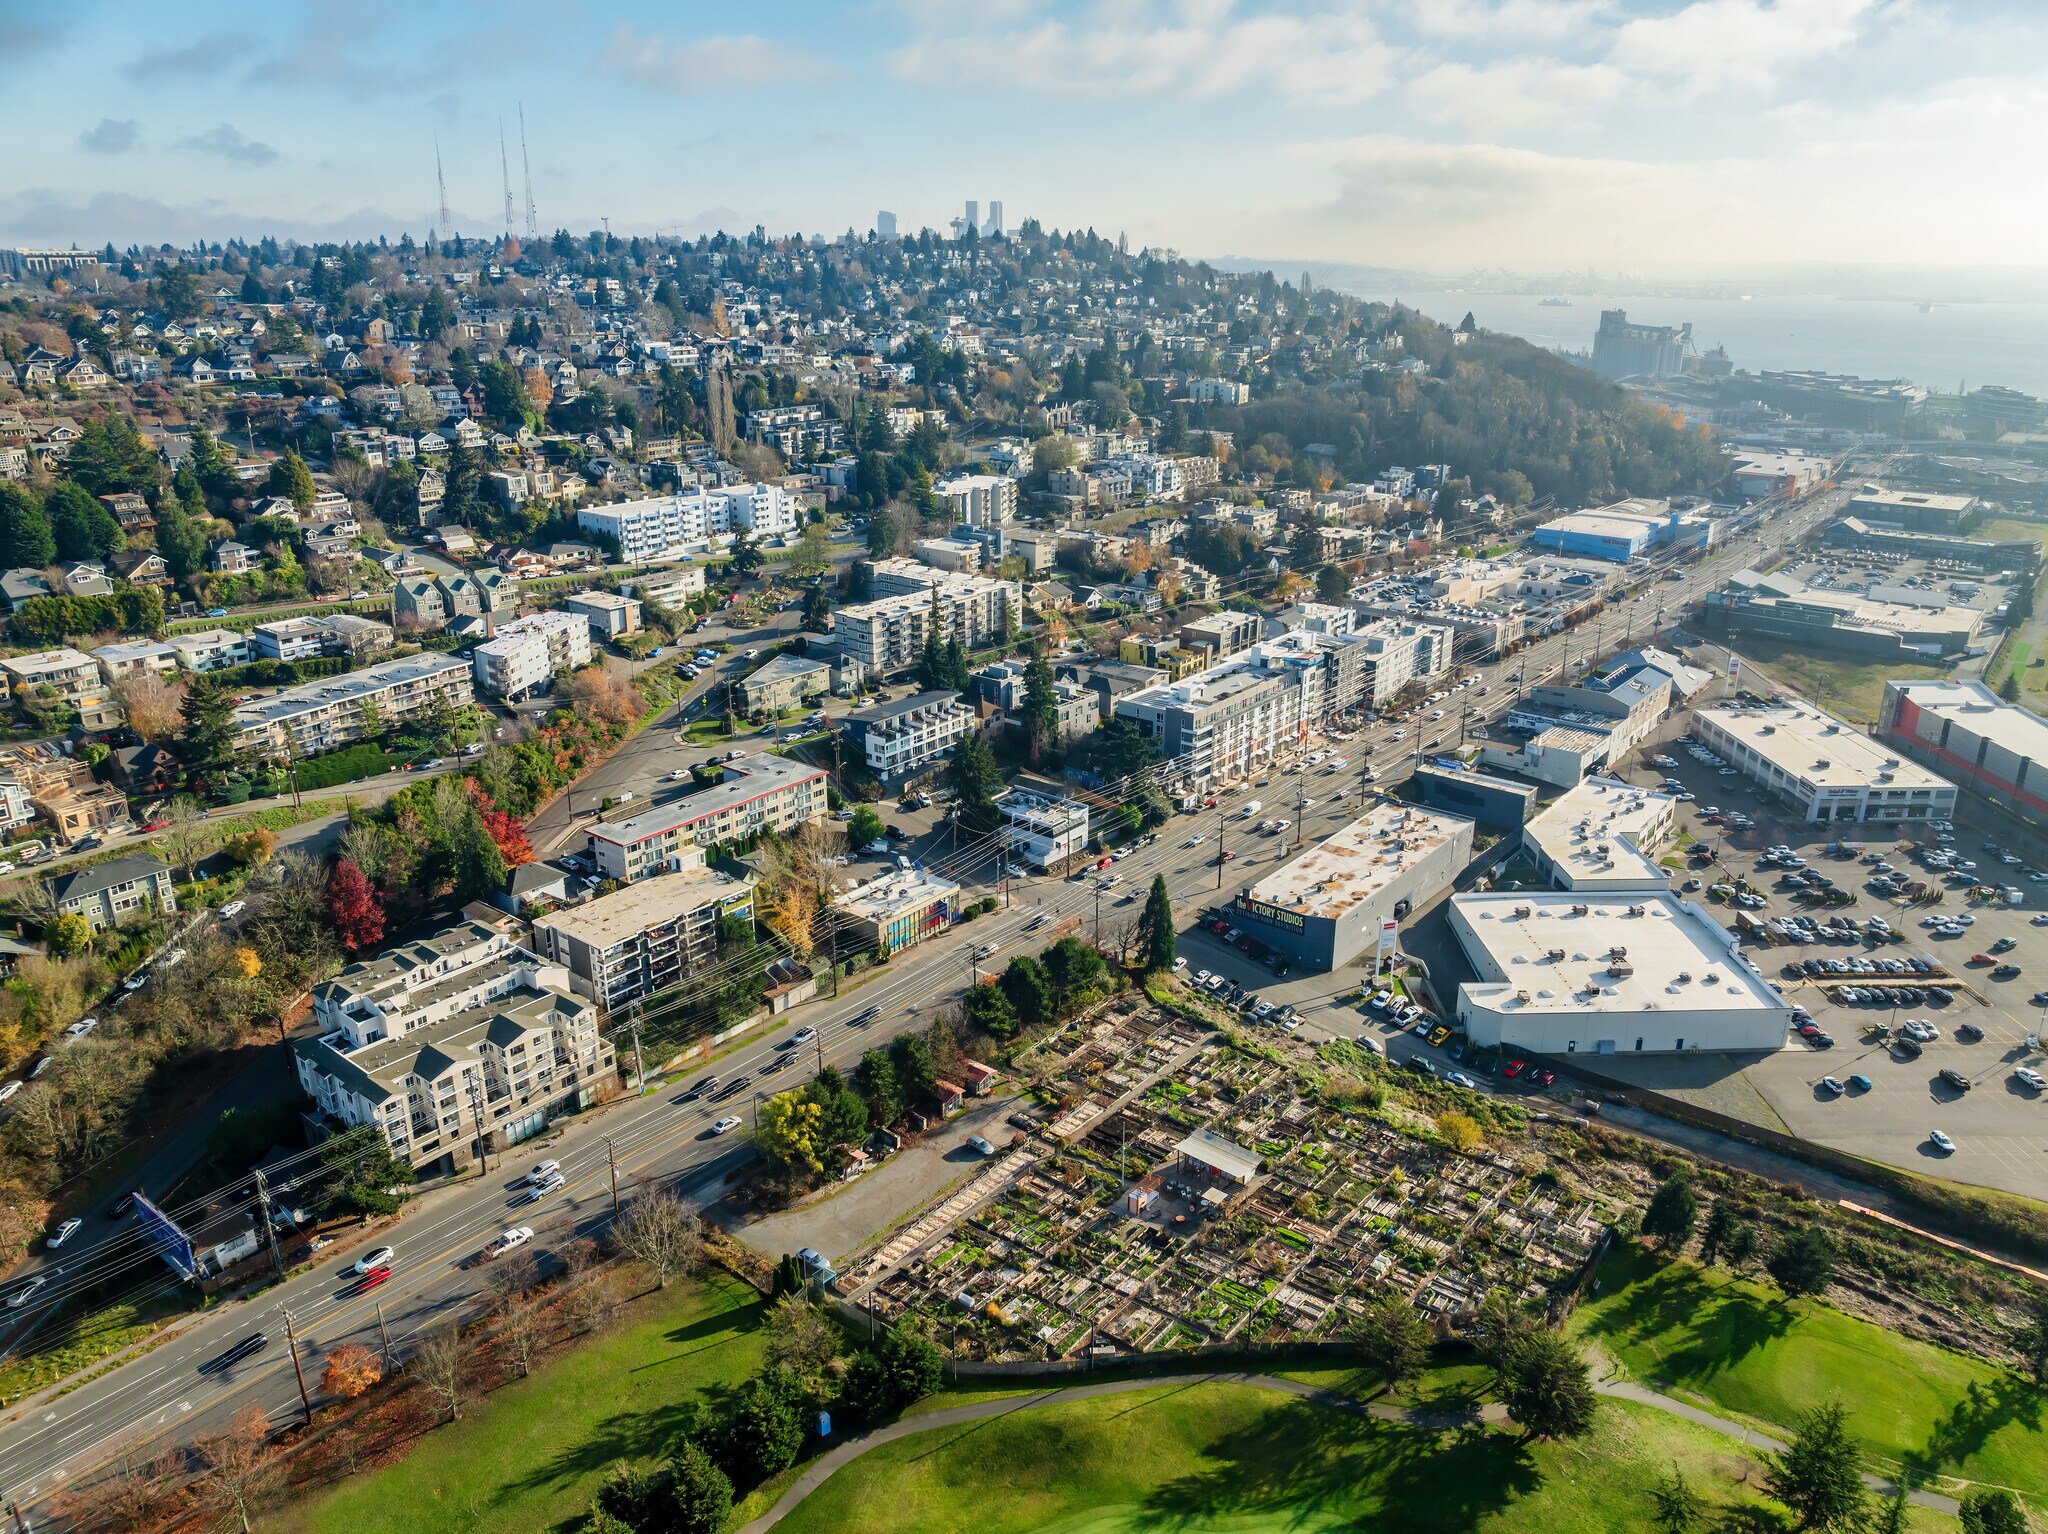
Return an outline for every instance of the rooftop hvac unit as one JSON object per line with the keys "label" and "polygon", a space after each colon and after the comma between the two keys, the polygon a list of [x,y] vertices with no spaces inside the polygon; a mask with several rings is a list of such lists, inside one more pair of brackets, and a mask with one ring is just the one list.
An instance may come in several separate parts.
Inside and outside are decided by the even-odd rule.
{"label": "rooftop hvac unit", "polygon": [[1832,765],[1830,759],[1818,759],[1814,764],[1814,770],[1828,770]]}
{"label": "rooftop hvac unit", "polygon": [[1775,733],[1776,725],[1765,725],[1759,731],[1760,735],[1770,735]]}
{"label": "rooftop hvac unit", "polygon": [[1565,950],[1561,949],[1551,949],[1546,951],[1546,960],[1553,962],[1561,962],[1565,956]]}
{"label": "rooftop hvac unit", "polygon": [[1608,950],[1605,956],[1610,959],[1622,959],[1627,957],[1627,950],[1625,946],[1616,945]]}
{"label": "rooftop hvac unit", "polygon": [[1602,843],[1597,845],[1595,849],[1596,854],[1604,858],[1610,856],[1610,845],[1606,843]]}
{"label": "rooftop hvac unit", "polygon": [[1526,918],[1530,916],[1531,909],[1528,905],[1517,905],[1513,911],[1513,915],[1518,918]]}
{"label": "rooftop hvac unit", "polygon": [[1676,978],[1677,982],[1681,984],[1690,983],[1692,979],[1691,972],[1681,971]]}
{"label": "rooftop hvac unit", "polygon": [[1574,904],[1571,908],[1571,914],[1575,916],[1583,916],[1589,914],[1589,906],[1585,904]]}
{"label": "rooftop hvac unit", "polygon": [[1882,764],[1886,769],[1894,769],[1901,765],[1899,758],[1885,758]]}
{"label": "rooftop hvac unit", "polygon": [[1641,904],[1636,904],[1628,907],[1628,914],[1633,917],[1639,917],[1644,915],[1646,911],[1646,907]]}
{"label": "rooftop hvac unit", "polygon": [[1702,984],[1709,985],[1718,983],[1719,978],[1717,974],[1709,973],[1702,977]]}
{"label": "rooftop hvac unit", "polygon": [[1515,994],[1515,999],[1518,1003],[1527,1004],[1530,1002],[1530,993],[1525,990],[1518,990]]}

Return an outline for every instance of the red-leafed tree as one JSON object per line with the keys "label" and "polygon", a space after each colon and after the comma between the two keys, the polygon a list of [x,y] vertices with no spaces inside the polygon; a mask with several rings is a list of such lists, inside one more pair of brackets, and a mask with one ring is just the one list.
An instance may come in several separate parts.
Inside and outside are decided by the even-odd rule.
{"label": "red-leafed tree", "polygon": [[498,848],[509,868],[535,861],[535,855],[530,845],[524,824],[511,814],[497,809],[490,795],[472,778],[464,778],[464,785],[477,808],[482,825]]}
{"label": "red-leafed tree", "polygon": [[379,942],[384,934],[384,913],[367,878],[356,864],[345,858],[337,860],[331,872],[327,892],[330,918],[344,947],[354,953]]}

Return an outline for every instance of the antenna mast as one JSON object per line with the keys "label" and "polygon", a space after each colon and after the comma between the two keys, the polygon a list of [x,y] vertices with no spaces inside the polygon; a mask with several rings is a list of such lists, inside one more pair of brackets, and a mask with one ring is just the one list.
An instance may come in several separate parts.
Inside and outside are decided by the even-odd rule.
{"label": "antenna mast", "polygon": [[525,134],[522,102],[519,106],[519,124],[522,148],[522,155],[525,201],[526,229],[528,242],[531,243],[538,238],[537,218],[531,182],[530,162]]}
{"label": "antenna mast", "polygon": [[507,237],[511,236],[515,226],[514,203],[509,181],[509,165],[506,154],[505,138],[501,118],[500,127],[501,173],[503,180],[504,206],[504,227]]}
{"label": "antenna mast", "polygon": [[436,169],[439,195],[439,214],[441,231],[452,232],[452,220],[447,199],[442,160],[438,142],[438,135],[435,135]]}

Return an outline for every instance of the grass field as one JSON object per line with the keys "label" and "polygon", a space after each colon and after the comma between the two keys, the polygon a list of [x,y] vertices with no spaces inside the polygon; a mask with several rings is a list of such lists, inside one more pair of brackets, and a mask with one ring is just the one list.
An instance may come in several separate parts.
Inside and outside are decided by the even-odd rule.
{"label": "grass field", "polygon": [[613,1330],[467,1408],[462,1419],[420,1438],[404,1462],[352,1478],[264,1521],[264,1529],[304,1534],[533,1534],[578,1524],[607,1468],[621,1459],[656,1460],[668,1447],[680,1409],[702,1391],[739,1384],[759,1367],[759,1303],[754,1291],[732,1279],[676,1282],[668,1291],[631,1302]]}
{"label": "grass field", "polygon": [[1685,1262],[1665,1263],[1637,1247],[1620,1250],[1600,1269],[1599,1290],[1574,1316],[1574,1329],[1607,1349],[1635,1378],[1735,1415],[1778,1426],[1794,1425],[1802,1411],[1837,1393],[1850,1410],[1852,1427],[1873,1455],[1933,1475],[1957,1475],[2011,1487],[2037,1502],[2048,1502],[2048,1400],[2017,1376],[1970,1357],[1928,1346],[1811,1301],[1786,1302],[1772,1289]]}
{"label": "grass field", "polygon": [[[1604,1402],[1595,1435],[1574,1445],[1520,1444],[1509,1433],[1483,1430],[1445,1434],[1366,1419],[1245,1385],[1178,1386],[1020,1410],[1012,1415],[935,1430],[885,1445],[840,1470],[777,1526],[783,1534],[1010,1534],[1124,1534],[1154,1530],[1287,1534],[1371,1528],[1490,1534],[1634,1534],[1650,1526],[1649,1488],[1677,1464],[1713,1510],[1702,1526],[1764,1531],[1782,1528],[1774,1513],[1743,1494],[1741,1482],[1755,1482],[1761,1466],[1735,1443],[1646,1408]],[[1910,1526],[1927,1532],[1955,1527],[1936,1515],[1918,1515]]]}
{"label": "grass field", "polygon": [[1762,667],[1776,682],[1836,715],[1864,724],[1876,721],[1886,680],[1919,680],[1945,677],[1946,668],[1887,662],[1859,661],[1849,656],[1803,650],[1792,643],[1751,636],[1737,636],[1734,647],[1743,658]]}

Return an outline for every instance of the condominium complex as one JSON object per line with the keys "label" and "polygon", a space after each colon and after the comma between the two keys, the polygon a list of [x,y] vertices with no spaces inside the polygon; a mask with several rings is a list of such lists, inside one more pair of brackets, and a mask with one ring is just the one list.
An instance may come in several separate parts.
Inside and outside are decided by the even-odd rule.
{"label": "condominium complex", "polygon": [[362,656],[391,648],[395,643],[394,629],[389,624],[345,612],[315,617],[293,618],[255,625],[251,632],[252,658],[291,661],[334,655]]}
{"label": "condominium complex", "polygon": [[439,1161],[447,1170],[543,1131],[556,1116],[595,1104],[617,1069],[611,1043],[599,1036],[597,1008],[570,993],[568,971],[522,948],[505,930],[467,920],[349,967],[314,991],[314,1008],[321,1035],[291,1044],[298,1080],[331,1128],[373,1123],[383,1132],[395,1154],[417,1168]]}
{"label": "condominium complex", "polygon": [[856,711],[846,716],[842,728],[849,744],[877,777],[889,779],[920,769],[942,757],[975,728],[975,714],[951,691],[930,691]]}
{"label": "condominium complex", "polygon": [[471,665],[462,659],[437,653],[395,658],[343,676],[301,684],[239,706],[233,712],[240,750],[271,756],[315,754],[366,739],[373,730],[444,704],[457,709],[475,701]]}
{"label": "condominium complex", "polygon": [[1114,716],[1127,719],[1196,782],[1207,785],[1251,776],[1297,745],[1306,731],[1327,716],[1360,703],[1366,695],[1366,648],[1360,637],[1291,632],[1263,642],[1197,675],[1128,694],[1115,700]]}
{"label": "condominium complex", "polygon": [[998,644],[1022,619],[1021,587],[1016,583],[938,569],[912,560],[896,558],[871,562],[873,600],[834,611],[833,643],[841,655],[883,675],[908,669],[921,661],[927,639],[935,630],[941,644],[956,639],[969,652]]}
{"label": "condominium complex", "polygon": [[588,903],[560,908],[534,920],[534,949],[542,956],[565,966],[573,990],[596,1001],[606,1012],[670,988],[715,956],[720,919],[729,915],[752,919],[752,889],[750,883],[704,867],[701,850],[684,849],[681,870],[643,879]]}
{"label": "condominium complex", "polygon": [[476,686],[481,691],[510,701],[526,697],[544,685],[555,673],[587,664],[592,659],[590,622],[582,613],[550,610],[530,614],[504,625],[494,638],[476,647],[471,656]]}
{"label": "condominium complex", "polygon": [[630,818],[596,825],[589,833],[589,853],[603,877],[629,881],[688,866],[689,850],[734,841],[761,831],[785,833],[824,815],[827,809],[826,772],[782,757],[759,753],[725,764],[723,782]]}
{"label": "condominium complex", "polygon": [[958,474],[938,481],[933,487],[935,495],[951,509],[956,524],[982,527],[999,527],[1011,520],[1015,513],[1018,499],[1017,481],[1006,475]]}
{"label": "condominium complex", "polygon": [[1376,704],[1384,704],[1413,684],[1434,679],[1450,671],[1456,631],[1448,626],[1394,618],[1379,618],[1363,624],[1356,632],[1363,642],[1367,671],[1366,690]]}
{"label": "condominium complex", "polygon": [[777,537],[797,529],[801,508],[797,497],[775,484],[741,484],[724,486],[698,486],[664,495],[580,509],[577,522],[583,530],[608,536],[618,541],[621,558],[632,564],[677,557],[690,550],[703,548],[712,539],[743,528],[757,538]]}

